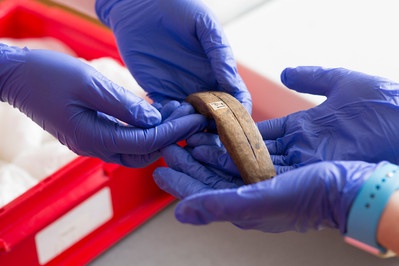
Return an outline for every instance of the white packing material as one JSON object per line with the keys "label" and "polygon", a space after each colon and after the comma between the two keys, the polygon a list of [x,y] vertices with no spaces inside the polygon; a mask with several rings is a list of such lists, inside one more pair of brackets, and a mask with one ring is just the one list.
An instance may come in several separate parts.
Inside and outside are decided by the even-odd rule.
{"label": "white packing material", "polygon": [[77,157],[77,155],[70,150],[65,146],[60,144],[57,140],[53,140],[42,144],[41,146],[34,149],[27,150],[18,155],[12,162],[15,165],[25,170],[34,178],[39,181],[47,177],[55,172],[62,167]]}
{"label": "white packing material", "polygon": [[0,165],[0,208],[7,204],[16,198],[24,193],[29,189],[34,186],[38,181],[31,176],[24,170],[15,165],[8,163],[2,162]]}
{"label": "white packing material", "polygon": [[8,104],[9,103],[0,102],[0,125],[1,129],[0,148],[0,160],[10,162],[19,154],[27,150],[34,149],[41,146],[45,131],[24,114],[17,109]]}

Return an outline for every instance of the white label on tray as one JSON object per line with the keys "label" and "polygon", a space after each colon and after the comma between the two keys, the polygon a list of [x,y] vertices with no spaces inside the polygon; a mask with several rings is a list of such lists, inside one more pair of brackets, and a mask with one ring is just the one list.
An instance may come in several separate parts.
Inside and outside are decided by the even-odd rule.
{"label": "white label on tray", "polygon": [[39,262],[42,266],[76,243],[84,237],[112,218],[113,213],[110,190],[107,186],[101,190],[52,223],[36,234],[35,238]]}

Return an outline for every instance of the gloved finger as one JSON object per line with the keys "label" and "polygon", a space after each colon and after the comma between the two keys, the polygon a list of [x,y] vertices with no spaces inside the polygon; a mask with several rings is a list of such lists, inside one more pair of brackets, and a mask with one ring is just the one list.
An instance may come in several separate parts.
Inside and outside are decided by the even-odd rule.
{"label": "gloved finger", "polygon": [[111,162],[123,165],[127,167],[135,168],[139,168],[144,167],[156,161],[161,158],[161,154],[160,151],[156,151],[146,154],[116,154],[114,158],[113,158],[108,162]]}
{"label": "gloved finger", "polygon": [[[206,191],[203,193],[193,195],[179,202],[176,207],[175,214],[176,219],[183,223],[188,223],[198,225],[202,225],[217,221],[228,221],[233,222],[245,219],[245,214],[247,214],[251,208],[251,203],[255,197],[242,197],[238,194],[241,188],[237,189],[228,189],[212,191]],[[252,206],[257,206],[257,202],[253,202]],[[269,203],[265,201],[265,205]],[[257,192],[255,194],[260,195]]]}
{"label": "gloved finger", "polygon": [[286,160],[286,157],[282,155],[272,155],[270,156],[273,163],[273,165],[284,166],[288,165],[287,164],[285,160]]}
{"label": "gloved finger", "polygon": [[203,183],[185,174],[170,168],[162,167],[163,168],[158,168],[153,172],[153,176],[154,180],[159,187],[163,190],[174,196],[179,199],[182,199],[194,194],[195,194],[209,190],[213,190]]}
{"label": "gloved finger", "polygon": [[163,106],[161,103],[158,102],[154,102],[153,101],[152,106],[158,110],[160,112]]}
{"label": "gloved finger", "polygon": [[179,106],[173,110],[173,112],[163,121],[166,122],[172,120],[191,114],[195,114],[196,112],[192,105],[189,104],[185,102],[179,104]]}
{"label": "gloved finger", "polygon": [[201,115],[196,114],[192,114],[162,124],[156,127],[148,129],[142,129],[129,126],[121,126],[104,119],[100,119],[96,116],[84,119],[76,118],[83,121],[79,124],[80,136],[83,141],[79,143],[79,147],[74,147],[79,151],[90,151],[94,149],[103,152],[110,154],[135,154],[139,155],[151,153],[178,141],[182,140],[195,133],[204,129],[207,124],[206,118]]}
{"label": "gloved finger", "polygon": [[[224,169],[217,168],[212,166],[212,165],[207,164],[200,161],[199,162],[204,165],[218,176],[222,177],[229,182],[235,183],[237,186],[241,186],[245,184],[244,183],[238,172],[236,173],[230,173]],[[184,148],[195,160],[196,158],[192,155],[194,149],[196,149],[186,145]]]}
{"label": "gloved finger", "polygon": [[[176,99],[166,96],[161,93],[159,93],[155,91],[151,91],[147,93],[147,96],[153,100],[155,104],[156,103],[157,103],[161,105],[166,105],[168,102],[176,100]],[[185,99],[180,99],[183,100]]]}
{"label": "gloved finger", "polygon": [[[136,147],[136,153],[143,154],[155,151],[184,139],[206,128],[208,121],[204,116],[197,114],[191,114],[164,123],[154,128],[143,130],[136,129],[135,134],[131,135],[127,138],[123,139],[124,135],[120,135],[123,142],[120,146],[126,145],[126,152],[133,153],[133,147]],[[142,145],[136,145],[138,143],[144,144]],[[133,143],[131,142],[133,137]]]}
{"label": "gloved finger", "polygon": [[283,136],[284,136],[285,132],[285,127],[286,121],[288,117],[281,117],[283,118],[278,118],[267,120],[262,121],[257,123],[257,126],[264,140],[274,140]]}
{"label": "gloved finger", "polygon": [[87,107],[105,113],[131,125],[144,128],[147,128],[155,126],[161,123],[162,117],[158,110],[150,104],[130,91],[125,89],[105,78],[99,73],[97,71],[93,71],[93,76],[96,77],[92,82],[97,85],[91,89],[80,93],[87,93],[86,97],[82,97],[86,100]]}
{"label": "gloved finger", "polygon": [[158,109],[162,116],[162,120],[165,121],[180,105],[181,104],[177,101],[170,101],[163,106],[159,108]]}
{"label": "gloved finger", "polygon": [[244,107],[248,112],[251,116],[252,112],[252,99],[250,94],[246,87],[244,88],[243,88],[237,93],[233,94],[233,95]]}
{"label": "gloved finger", "polygon": [[[208,191],[188,197],[177,204],[175,211],[176,218],[181,222],[199,225],[206,224],[217,221],[228,221],[241,228],[250,229],[256,229],[259,225],[259,220],[262,219],[262,229],[271,232],[277,232],[292,227],[292,210],[296,205],[297,196],[303,191],[299,190],[290,191],[290,189],[299,185],[299,180],[294,180],[288,187],[289,190],[283,189],[287,182],[279,182],[278,177],[275,178],[251,185],[241,187],[237,189],[228,189],[212,191]],[[286,203],[286,206],[282,202]]]}
{"label": "gloved finger", "polygon": [[[209,164],[204,163],[198,160],[200,163],[204,165],[218,176],[222,177],[229,182],[235,183],[237,186],[241,186],[245,184],[244,183],[242,179],[239,175],[238,170],[237,173],[230,173],[225,169],[221,169],[213,166]],[[194,149],[196,149],[186,145],[184,148],[195,160],[196,158],[192,155]]]}
{"label": "gloved finger", "polygon": [[346,69],[340,68],[328,69],[320,67],[314,66],[301,66],[294,68],[287,68],[282,71],[281,76],[281,80],[283,84],[289,88],[294,90],[298,92],[307,93],[318,95],[328,96],[335,89],[336,83],[349,74],[351,71]]}
{"label": "gloved finger", "polygon": [[289,171],[293,170],[297,168],[297,166],[291,165],[283,165],[285,166],[279,165],[274,165],[275,170],[277,175],[282,174]]}
{"label": "gloved finger", "polygon": [[[252,114],[252,99],[250,94],[245,84],[243,83],[245,85],[238,87],[238,91],[237,92],[237,88],[233,89],[225,89],[228,88],[228,85],[224,85],[220,84],[219,86],[219,90],[222,91],[227,92],[231,94],[242,104],[249,114]],[[218,78],[218,76],[215,77]]]}
{"label": "gloved finger", "polygon": [[[216,174],[218,176],[222,177],[222,178],[230,183],[234,183],[236,186],[231,186],[233,187],[239,187],[245,185],[243,180],[239,174],[235,174],[229,173],[229,172],[222,169],[218,169],[214,167],[207,165],[206,167]],[[229,186],[227,187],[231,187],[229,183]]]}
{"label": "gloved finger", "polygon": [[187,139],[187,145],[194,147],[205,145],[210,146],[222,147],[223,145],[220,140],[219,136],[216,134],[208,133],[204,132],[200,132],[191,136]]}
{"label": "gloved finger", "polygon": [[198,16],[197,25],[197,36],[208,58],[209,59],[217,81],[221,90],[225,91],[231,94],[241,102],[251,115],[252,110],[252,102],[250,94],[244,82],[239,74],[233,54],[232,50],[224,33],[222,27],[215,16],[210,12],[208,12]]}
{"label": "gloved finger", "polygon": [[177,145],[171,145],[161,150],[161,153],[167,165],[175,170],[186,174],[193,177],[199,181],[207,185],[211,188],[218,189],[229,187],[236,187],[236,184],[232,183],[204,166],[196,160],[185,150]]}
{"label": "gloved finger", "polygon": [[[154,101],[158,102],[159,105],[166,104],[171,101],[173,101],[173,99],[168,97],[166,97],[158,93],[154,92],[148,94]],[[207,129],[208,132],[215,132],[216,130],[216,124],[214,120],[210,119],[209,122]],[[188,104],[190,103],[184,102],[182,102],[182,106],[184,104]]]}
{"label": "gloved finger", "polygon": [[285,146],[282,138],[279,138],[275,140],[266,140],[265,143],[270,155],[284,155],[286,147]]}
{"label": "gloved finger", "polygon": [[201,162],[216,168],[224,171],[232,175],[237,176],[241,176],[236,166],[231,157],[224,148],[220,148],[215,146],[198,146],[193,149],[191,155],[197,160]]}
{"label": "gloved finger", "polygon": [[109,115],[99,112],[97,112],[98,116],[103,118],[106,119],[107,119],[112,122],[120,125],[127,125],[123,123],[117,119]]}

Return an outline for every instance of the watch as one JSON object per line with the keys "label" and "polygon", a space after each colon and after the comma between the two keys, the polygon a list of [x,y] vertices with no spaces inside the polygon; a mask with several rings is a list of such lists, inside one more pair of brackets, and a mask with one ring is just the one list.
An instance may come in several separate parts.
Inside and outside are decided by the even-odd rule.
{"label": "watch", "polygon": [[378,244],[376,237],[378,225],[381,215],[390,197],[399,187],[399,166],[389,163],[378,168],[363,185],[359,191],[353,203],[348,216],[347,225],[347,230],[345,236],[345,241],[350,244],[380,257],[391,257],[396,255],[391,251],[386,249]]}

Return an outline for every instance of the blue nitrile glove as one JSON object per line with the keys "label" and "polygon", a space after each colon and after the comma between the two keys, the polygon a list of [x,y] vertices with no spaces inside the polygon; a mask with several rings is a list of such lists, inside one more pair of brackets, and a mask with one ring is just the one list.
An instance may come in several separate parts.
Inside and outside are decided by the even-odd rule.
{"label": "blue nitrile glove", "polygon": [[[213,133],[205,132],[201,132],[193,135],[187,139],[187,144],[190,148],[190,152],[193,157],[197,160],[204,164],[220,170],[227,173],[232,175],[239,176],[240,173],[232,159],[223,145],[218,135]],[[276,173],[278,169],[275,165]]]}
{"label": "blue nitrile glove", "polygon": [[[399,164],[399,124],[395,122],[399,116],[399,84],[386,79],[344,69],[326,69],[319,67],[299,67],[285,69],[281,75],[281,80],[287,87],[299,92],[328,96],[326,100],[317,107],[291,114],[285,117],[265,121],[258,123],[258,127],[266,143],[278,174],[288,170],[312,163],[325,160],[358,160],[376,163],[383,160],[387,160],[393,163]],[[194,155],[197,159],[212,164],[217,167],[234,172],[235,168],[226,152],[211,135],[200,134],[201,137],[193,137],[189,144],[195,146]]]}
{"label": "blue nitrile glove", "polygon": [[126,65],[137,81],[154,101],[161,102],[173,99],[181,101],[194,92],[216,90],[228,92],[237,98],[251,113],[252,103],[249,92],[237,71],[236,63],[230,46],[225,36],[221,25],[206,5],[199,0],[96,0],[96,11],[99,18],[104,24],[111,28],[116,38],[120,53]]}
{"label": "blue nitrile glove", "polygon": [[[205,118],[197,114],[189,104],[183,104],[172,102],[160,109],[162,114],[155,108],[129,91],[113,83],[90,66],[75,58],[60,53],[42,50],[32,50],[10,47],[0,44],[0,100],[11,104],[25,114],[77,154],[96,157],[108,162],[112,162],[132,167],[141,167],[152,162],[160,157],[159,149],[183,139],[206,127],[207,123]],[[167,121],[162,122],[162,115]]]}
{"label": "blue nitrile glove", "polygon": [[336,69],[326,69],[319,67],[286,68],[281,75],[282,82],[289,88],[299,92],[327,96],[326,101],[314,108],[289,115],[285,117],[262,122],[258,125],[263,137],[267,142],[267,146],[273,157],[274,164],[290,168],[299,166],[322,160],[359,160],[376,163],[383,160],[387,160],[393,163],[399,163],[399,140],[398,135],[399,125],[395,122],[399,116],[399,84],[386,79],[340,68]]}
{"label": "blue nitrile glove", "polygon": [[377,168],[389,162],[383,162],[377,165],[359,161],[330,161],[316,163],[287,172],[265,181],[245,186],[241,186],[238,178],[222,174],[204,166],[197,161],[185,150],[179,146],[173,145],[162,150],[162,154],[170,168],[157,168],[153,175],[156,182],[160,188],[183,200],[179,202],[175,210],[175,216],[180,222],[201,225],[217,221],[228,221],[243,229],[254,229],[266,232],[274,232],[295,231],[304,232],[310,229],[321,229],[326,227],[339,229],[343,234],[346,230],[347,216],[354,198],[362,185]]}

